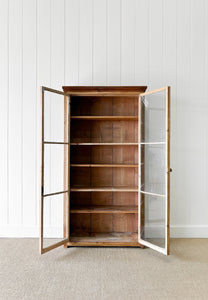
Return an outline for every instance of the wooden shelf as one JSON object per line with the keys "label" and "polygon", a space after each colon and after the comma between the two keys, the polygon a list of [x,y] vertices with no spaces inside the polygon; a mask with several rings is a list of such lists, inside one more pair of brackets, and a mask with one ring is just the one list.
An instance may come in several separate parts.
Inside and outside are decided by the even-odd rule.
{"label": "wooden shelf", "polygon": [[92,145],[99,146],[138,146],[138,143],[83,143],[78,142],[74,143],[70,143],[70,145],[87,146],[94,146]]}
{"label": "wooden shelf", "polygon": [[73,192],[138,192],[138,187],[71,187],[70,191]]}
{"label": "wooden shelf", "polygon": [[71,213],[111,213],[109,214],[114,213],[138,213],[138,207],[136,206],[109,206],[105,205],[107,206],[88,206],[72,207],[70,210]]}
{"label": "wooden shelf", "polygon": [[71,119],[80,120],[102,120],[117,121],[134,120],[138,120],[138,116],[71,116]]}
{"label": "wooden shelf", "polygon": [[116,168],[137,168],[138,166],[138,164],[128,164],[130,165],[124,164],[72,164],[69,166],[74,167],[90,167],[94,168],[99,167]]}
{"label": "wooden shelf", "polygon": [[124,232],[126,233],[120,232],[114,232],[110,233],[96,233],[84,234],[80,235],[75,233],[74,232],[70,238],[70,242],[66,244],[69,246],[122,246],[137,247],[144,247],[138,243],[138,234],[136,233],[132,233]]}

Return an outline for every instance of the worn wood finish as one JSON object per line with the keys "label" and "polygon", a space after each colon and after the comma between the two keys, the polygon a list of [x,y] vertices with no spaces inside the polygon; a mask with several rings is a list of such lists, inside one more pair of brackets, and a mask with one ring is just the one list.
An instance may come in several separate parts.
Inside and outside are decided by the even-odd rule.
{"label": "worn wood finish", "polygon": [[75,191],[77,192],[71,192],[71,197],[70,201],[72,207],[81,206],[123,206],[127,207],[127,202],[129,206],[137,206],[138,203],[137,198],[137,192],[114,192],[110,191],[106,192],[91,192],[93,193],[87,192],[79,192]]}
{"label": "worn wood finish", "polygon": [[87,167],[96,168],[100,167],[111,168],[136,168],[139,166],[137,165],[133,165],[117,164],[71,164],[71,167]]}
{"label": "worn wood finish", "polygon": [[[119,246],[138,247],[151,246],[149,242],[140,243],[141,237],[140,230],[144,223],[144,193],[137,193],[141,188],[141,177],[144,177],[144,169],[140,169],[144,161],[144,154],[141,150],[144,138],[144,128],[141,132],[141,123],[145,120],[144,111],[139,108],[138,96],[144,95],[146,87],[63,87],[64,93],[58,93],[65,96],[65,130],[63,143],[65,148],[64,169],[64,236],[65,240],[46,248],[42,251],[48,251],[63,244],[67,246]],[[71,97],[70,114],[67,106],[66,95]],[[167,141],[169,141],[169,123],[167,123]],[[168,173],[169,175],[169,155],[167,159]],[[162,250],[158,246],[152,246],[157,250]],[[167,225],[169,224],[169,214],[167,214]],[[167,226],[167,236],[169,234],[169,226]],[[52,144],[56,141],[45,141]],[[50,92],[58,92],[45,88]],[[169,192],[169,176],[167,180]],[[164,90],[159,88],[156,92]],[[160,252],[165,253],[165,249]]]}
{"label": "worn wood finish", "polygon": [[44,194],[43,197],[48,197],[61,194],[68,193],[68,190],[66,190],[64,191],[56,192],[48,194]]}
{"label": "worn wood finish", "polygon": [[89,234],[83,234],[81,235],[77,234],[76,236],[72,236],[70,242],[66,244],[69,246],[104,246],[129,247],[139,247],[143,248],[145,247],[138,243],[137,237],[137,233],[133,233],[125,232],[126,233],[121,232],[103,233],[93,233],[93,232]]}
{"label": "worn wood finish", "polygon": [[123,206],[115,205],[111,206],[104,205],[100,206],[82,206],[72,207],[71,205],[71,209],[70,212],[73,213],[109,213],[107,214],[112,213],[138,213],[138,207],[136,206]]}
{"label": "worn wood finish", "polygon": [[77,143],[72,143],[69,145],[86,146],[138,146],[138,143],[87,143],[75,142]]}
{"label": "worn wood finish", "polygon": [[126,143],[124,144],[133,143],[137,143],[137,136],[134,136],[136,121],[111,121],[113,122],[105,121],[91,121],[91,122],[84,120],[81,121],[77,120],[73,120],[72,125],[73,131],[71,135],[71,144],[90,143],[98,144],[107,143]]}
{"label": "worn wood finish", "polygon": [[44,141],[44,144],[60,144],[67,145],[70,143],[66,142],[56,142]]}
{"label": "worn wood finish", "polygon": [[[70,170],[69,166],[70,156],[70,125],[69,120],[70,120],[69,116],[70,112],[69,99],[69,95],[62,92],[45,87],[41,87],[41,183],[40,206],[40,227],[39,250],[42,255],[43,254],[62,245],[66,246],[66,242],[69,242],[69,219],[70,215],[69,213],[70,205],[69,207],[70,179]],[[44,122],[45,124],[44,115],[44,98],[45,92],[49,92],[57,94],[64,96],[64,108],[65,112],[64,123],[64,136],[65,142],[61,143],[54,141],[48,142],[44,140]],[[52,193],[44,194],[44,144],[64,144],[64,186],[65,190]],[[63,218],[64,234],[64,238],[60,241],[49,246],[45,247],[43,243],[44,237],[43,235],[44,231],[44,198],[53,196],[63,194],[64,194],[64,213]]]}
{"label": "worn wood finish", "polygon": [[114,118],[127,117],[138,117],[136,110],[137,105],[136,101],[137,97],[131,97],[127,96],[123,97],[109,96],[108,97],[104,96],[96,97],[92,96],[88,97],[72,97],[73,100],[73,104],[71,113],[72,117],[87,117],[85,116],[92,117]]}
{"label": "worn wood finish", "polygon": [[122,121],[127,120],[133,120],[133,121],[138,119],[138,117],[136,116],[72,116],[71,119],[74,120],[72,119],[79,120],[108,120],[117,121],[124,120]]}
{"label": "worn wood finish", "polygon": [[71,131],[71,118],[70,120],[71,114],[71,99],[72,98],[68,97],[68,101],[67,118],[67,135],[68,133],[67,140],[68,138],[67,142],[69,143],[67,149],[68,147],[68,155],[66,159],[67,159],[67,163],[68,171],[67,175],[68,183],[67,181],[68,187],[68,201],[66,206],[65,206],[67,210],[66,215],[67,215],[67,219],[66,226],[67,226],[66,231],[68,234],[68,241],[70,238],[70,183],[71,179],[70,174],[71,169],[70,166],[70,157],[71,153],[70,149]]}
{"label": "worn wood finish", "polygon": [[[68,192],[64,194],[64,209],[63,214],[64,221],[63,228],[64,238],[69,238],[70,232],[70,227],[69,229],[70,223],[70,212],[69,214],[70,208],[70,143],[70,96],[64,96],[64,144],[65,142],[64,151],[64,189]],[[64,243],[64,247],[67,247],[66,243],[65,245]]]}
{"label": "worn wood finish", "polygon": [[68,96],[68,94],[61,91],[50,88],[43,86],[41,87],[43,92],[46,91],[57,94],[65,96]]}
{"label": "worn wood finish", "polygon": [[131,95],[133,96],[137,95],[146,91],[147,86],[121,86],[123,87],[117,86],[107,86],[109,87],[103,86],[93,86],[95,87],[89,86],[64,86],[62,87],[65,93],[69,93],[70,95],[83,96],[93,95],[94,96],[104,96],[102,95],[109,96],[119,95],[122,96],[127,96]]}
{"label": "worn wood finish", "polygon": [[[137,234],[138,219],[137,196],[138,188],[137,184],[138,170],[138,98],[134,96],[123,96],[118,97],[114,95],[107,97],[94,97],[94,93],[92,96],[80,97],[72,97],[71,116],[72,121],[71,126],[71,171],[74,175],[71,179],[71,203],[73,203],[71,211],[71,236],[75,237],[84,233],[89,235],[92,233],[114,235],[124,234],[130,232]],[[93,243],[97,244],[96,237],[93,235],[87,239]],[[110,243],[119,245],[120,240]],[[83,240],[81,245],[87,245],[87,241]],[[134,241],[134,246],[138,246],[138,241]]]}
{"label": "worn wood finish", "polygon": [[[144,167],[145,163],[145,153],[144,148],[141,147],[142,143],[141,141],[145,140],[145,110],[144,106],[141,106],[141,94],[138,99],[139,103],[138,108],[138,115],[139,119],[138,124],[138,141],[139,147],[138,156],[138,174],[139,172],[138,181],[138,185],[139,191],[140,191],[145,182],[145,171]],[[145,199],[144,195],[140,192],[138,194],[138,207],[139,211],[138,214],[138,240],[140,240],[145,234]]]}
{"label": "worn wood finish", "polygon": [[72,192],[136,192],[138,191],[138,187],[130,187],[126,186],[128,187],[81,187],[83,188],[76,187],[78,188],[71,187],[70,190]]}
{"label": "worn wood finish", "polygon": [[141,93],[140,96],[145,96],[155,93],[160,92],[166,90],[166,87],[161,87],[163,88],[159,88],[151,91]]}
{"label": "worn wood finish", "polygon": [[98,233],[110,233],[115,232],[113,233],[121,232],[125,233],[126,232],[137,233],[137,222],[138,218],[137,213],[135,210],[130,213],[121,211],[118,213],[110,212],[106,213],[102,210],[103,211],[95,213],[87,212],[84,213],[82,212],[71,213],[70,224],[71,232],[71,236],[75,236],[84,234],[90,234],[91,232]]}
{"label": "worn wood finish", "polygon": [[132,146],[133,145],[128,146],[126,145],[118,147],[119,146],[114,146],[110,145],[103,147],[97,146],[95,145],[94,144],[92,148],[90,145],[86,146],[83,146],[83,145],[79,147],[75,145],[76,146],[71,146],[71,164],[104,164],[111,165],[115,164],[124,165],[124,164],[128,165],[138,165],[138,145]]}
{"label": "worn wood finish", "polygon": [[67,238],[50,246],[46,247],[42,249],[41,254],[43,254],[51,250],[63,245],[66,245],[67,242],[69,242],[69,239]]}
{"label": "worn wood finish", "polygon": [[41,108],[41,141],[40,146],[41,158],[41,162],[40,171],[41,169],[40,178],[41,182],[40,183],[40,214],[39,233],[39,251],[42,255],[43,253],[43,208],[44,203],[43,199],[44,175],[44,92],[41,86],[40,90],[40,94],[41,104],[40,102]]}

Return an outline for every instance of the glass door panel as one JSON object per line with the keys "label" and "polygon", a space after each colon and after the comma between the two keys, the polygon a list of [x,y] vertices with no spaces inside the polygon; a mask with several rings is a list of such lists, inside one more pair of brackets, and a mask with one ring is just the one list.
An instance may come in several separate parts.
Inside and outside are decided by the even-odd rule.
{"label": "glass door panel", "polygon": [[166,221],[165,219],[166,215],[165,211],[166,207],[166,201],[165,197],[147,194],[142,194],[141,201],[141,207],[143,207],[144,213],[144,217],[143,224],[141,228],[141,239],[158,247],[165,249],[166,245]]}
{"label": "glass door panel", "polygon": [[159,90],[159,91],[152,93],[148,92],[143,94],[144,95],[140,97],[141,101],[140,105],[142,114],[143,115],[142,122],[142,126],[141,130],[144,131],[141,137],[140,143],[144,142],[146,143],[148,142],[165,143],[166,141],[166,91],[164,90]]}
{"label": "glass door panel", "polygon": [[62,92],[45,87],[41,87],[41,149],[41,184],[40,207],[40,234],[39,243],[40,253],[42,254],[67,243],[69,240],[69,214],[70,180],[70,170],[69,166],[70,150],[70,99],[69,95]]}
{"label": "glass door panel", "polygon": [[165,254],[169,254],[169,195],[170,181],[169,177],[170,167],[170,161],[169,157],[170,149],[170,138],[169,134],[170,126],[170,87],[166,87],[156,90],[141,94],[139,98],[139,194],[139,243]]}
{"label": "glass door panel", "polygon": [[165,195],[166,191],[166,145],[164,144],[142,144],[141,147],[141,174],[143,174],[142,178],[141,179],[141,191],[146,192],[160,194]]}

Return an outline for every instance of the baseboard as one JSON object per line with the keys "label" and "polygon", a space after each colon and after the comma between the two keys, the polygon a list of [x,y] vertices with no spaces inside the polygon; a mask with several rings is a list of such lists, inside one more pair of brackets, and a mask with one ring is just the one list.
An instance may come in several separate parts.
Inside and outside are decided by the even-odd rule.
{"label": "baseboard", "polygon": [[[171,226],[170,234],[172,238],[208,238],[208,225],[175,225]],[[39,235],[39,229],[38,227],[16,226],[0,226],[0,237],[3,238],[37,238]],[[59,231],[60,233],[60,228],[56,228],[54,227],[50,229],[50,233],[51,237],[55,236]]]}
{"label": "baseboard", "polygon": [[[5,238],[38,238],[39,236],[39,228],[37,227],[9,226],[5,226],[1,227],[0,225],[0,237]],[[57,227],[51,227],[45,229],[45,237],[57,238],[61,238],[63,230],[63,228]]]}
{"label": "baseboard", "polygon": [[33,238],[37,238],[39,234],[39,230],[38,227],[34,227],[18,226],[19,225],[15,226],[15,225],[13,226],[0,226],[0,237],[5,238],[28,238],[26,237]]}
{"label": "baseboard", "polygon": [[208,225],[172,225],[170,231],[170,236],[173,238],[208,238]]}

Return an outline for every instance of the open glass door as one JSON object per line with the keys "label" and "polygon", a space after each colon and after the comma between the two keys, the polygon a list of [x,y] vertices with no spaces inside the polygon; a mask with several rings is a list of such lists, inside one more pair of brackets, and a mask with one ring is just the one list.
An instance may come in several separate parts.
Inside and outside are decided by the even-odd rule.
{"label": "open glass door", "polygon": [[41,87],[41,139],[41,181],[40,204],[40,226],[39,249],[40,253],[42,254],[67,243],[69,241],[70,227],[69,217],[70,201],[70,169],[69,165],[70,159],[70,96],[60,91],[59,91],[45,87]]}
{"label": "open glass door", "polygon": [[139,102],[139,152],[139,190],[138,194],[139,200],[139,212],[138,233],[139,243],[167,255],[169,254],[169,217],[170,189],[170,102],[170,87],[166,87],[141,94],[140,93]]}

